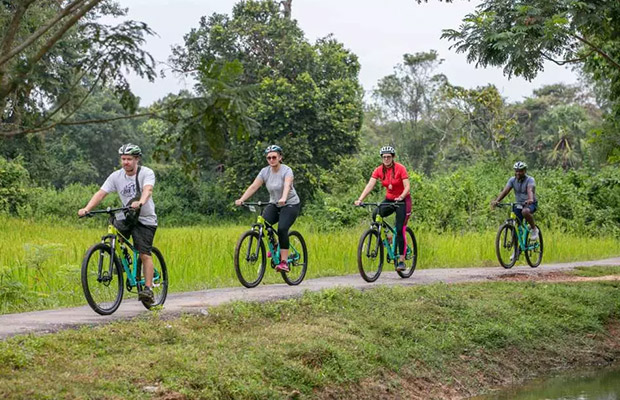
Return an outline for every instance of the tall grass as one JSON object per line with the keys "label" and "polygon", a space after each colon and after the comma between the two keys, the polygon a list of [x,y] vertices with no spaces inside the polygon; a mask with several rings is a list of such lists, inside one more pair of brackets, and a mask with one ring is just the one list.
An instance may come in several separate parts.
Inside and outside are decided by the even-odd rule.
{"label": "tall grass", "polygon": [[[105,230],[104,222],[97,228],[64,224],[56,224],[0,217],[0,313],[84,304],[80,283],[80,265],[86,249],[98,241]],[[175,228],[158,228],[154,244],[162,250],[169,269],[171,291],[187,291],[239,285],[233,268],[233,252],[237,238],[249,227],[249,218],[247,224]],[[478,266],[498,266],[494,251],[495,232],[439,233],[417,232],[414,225],[419,248],[418,268],[448,268]],[[307,241],[309,257],[308,278],[357,273],[356,249],[359,237],[368,226],[362,225],[337,231],[322,231],[310,221],[302,218],[293,228],[301,231]],[[559,232],[544,231],[545,246],[544,263],[593,259],[620,255],[620,243],[613,238],[601,237],[582,238]],[[268,270],[265,276],[264,283],[282,282],[280,275]]]}

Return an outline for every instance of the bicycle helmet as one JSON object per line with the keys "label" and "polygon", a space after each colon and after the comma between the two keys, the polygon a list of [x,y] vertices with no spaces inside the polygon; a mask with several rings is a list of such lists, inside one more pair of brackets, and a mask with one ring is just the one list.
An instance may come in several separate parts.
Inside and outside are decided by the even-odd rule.
{"label": "bicycle helmet", "polygon": [[513,169],[518,170],[523,170],[527,169],[527,165],[523,162],[522,161],[518,161],[513,165]]}
{"label": "bicycle helmet", "polygon": [[131,143],[128,143],[121,146],[118,151],[119,155],[127,155],[138,156],[142,156],[142,152],[139,146],[135,145]]}
{"label": "bicycle helmet", "polygon": [[395,154],[395,149],[391,146],[383,146],[380,150],[380,155],[389,154],[391,154],[393,157]]}
{"label": "bicycle helmet", "polygon": [[264,154],[267,154],[271,152],[277,152],[280,154],[282,154],[282,149],[280,146],[276,145],[270,145],[265,149]]}

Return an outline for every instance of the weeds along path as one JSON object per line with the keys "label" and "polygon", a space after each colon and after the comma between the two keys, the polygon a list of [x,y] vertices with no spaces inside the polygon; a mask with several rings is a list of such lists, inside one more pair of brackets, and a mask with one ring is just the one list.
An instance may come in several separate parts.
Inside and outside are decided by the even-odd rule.
{"label": "weeds along path", "polygon": [[[518,266],[508,270],[498,267],[448,269],[450,268],[417,270],[410,279],[402,279],[394,272],[386,269],[376,283],[366,283],[358,274],[352,275],[311,279],[303,282],[298,286],[290,286],[283,284],[262,285],[252,289],[240,287],[207,290],[201,291],[169,294],[164,309],[160,311],[162,315],[171,317],[184,313],[208,313],[209,307],[233,301],[254,301],[263,302],[299,296],[305,291],[315,291],[342,286],[352,287],[362,290],[371,289],[380,285],[395,285],[408,286],[439,283],[451,284],[469,282],[477,282],[500,279],[535,279],[539,276],[553,272],[568,271],[580,266],[607,266],[620,265],[620,257],[600,260],[552,264],[544,264],[535,269],[525,266]],[[115,320],[128,319],[149,313],[134,297],[123,301],[119,309],[113,315],[105,317],[95,314],[88,306],[13,314],[0,315],[0,339],[20,334],[35,333],[51,333],[59,330],[87,325],[105,324]]]}

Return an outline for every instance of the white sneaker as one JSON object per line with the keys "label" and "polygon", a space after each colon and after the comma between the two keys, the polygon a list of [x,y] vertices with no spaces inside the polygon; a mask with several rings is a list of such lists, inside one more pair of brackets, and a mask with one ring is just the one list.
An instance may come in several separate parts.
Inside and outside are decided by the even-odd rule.
{"label": "white sneaker", "polygon": [[539,231],[538,228],[534,228],[531,232],[530,235],[530,239],[535,241],[538,240],[539,235]]}

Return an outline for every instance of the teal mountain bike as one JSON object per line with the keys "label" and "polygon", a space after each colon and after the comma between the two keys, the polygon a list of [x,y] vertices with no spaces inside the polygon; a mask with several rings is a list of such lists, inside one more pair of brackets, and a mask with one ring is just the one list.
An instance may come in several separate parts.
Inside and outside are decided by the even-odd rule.
{"label": "teal mountain bike", "polygon": [[[377,214],[374,220],[360,238],[357,253],[358,269],[363,279],[368,282],[373,282],[377,280],[381,274],[384,261],[384,252],[388,250],[385,258],[388,263],[398,262],[399,256],[397,253],[396,232],[396,228],[387,223],[381,215]],[[407,226],[405,239],[406,245],[405,264],[407,268],[403,271],[396,271],[400,277],[405,278],[411,277],[416,267],[418,256],[418,248],[416,238],[411,228]],[[383,203],[361,203],[359,207],[379,207]],[[391,203],[392,207],[404,206],[404,203]]]}
{"label": "teal mountain bike", "polygon": [[[142,262],[136,249],[118,230],[113,224],[116,214],[120,219],[124,218],[124,212],[128,211],[130,207],[113,208],[108,208],[104,210],[94,210],[84,216],[91,217],[97,214],[109,214],[108,233],[101,238],[101,242],[90,247],[84,257],[81,270],[81,282],[85,297],[91,308],[100,315],[109,315],[115,312],[121,304],[125,285],[129,292],[142,290],[145,284],[145,279],[141,275]],[[167,267],[162,254],[157,248],[152,247],[152,256],[154,265],[153,292],[155,300],[154,304],[142,303],[148,309],[165,304],[168,288],[168,274]],[[122,278],[125,271],[126,279]]]}
{"label": "teal mountain bike", "polygon": [[523,207],[523,203],[498,203],[497,207],[510,207],[510,216],[499,228],[497,234],[495,244],[497,258],[503,268],[508,269],[515,265],[521,253],[524,253],[527,262],[530,267],[534,268],[539,266],[542,260],[543,254],[543,237],[541,229],[537,226],[539,233],[537,241],[530,238],[530,229],[524,218],[519,222],[516,215],[512,209],[514,207]]}
{"label": "teal mountain bike", "polygon": [[[244,287],[251,288],[256,287],[264,277],[268,258],[272,259],[270,264],[273,269],[280,263],[280,247],[278,242],[277,233],[272,225],[265,220],[260,211],[270,204],[266,202],[243,203],[251,212],[258,212],[257,220],[250,229],[241,235],[236,244],[234,255],[234,263],[236,275]],[[301,283],[306,275],[308,262],[307,248],[304,238],[298,231],[293,230],[289,232],[290,245],[288,259],[289,272],[281,271],[282,278],[288,285],[297,285]],[[267,240],[268,252],[265,247],[265,237]]]}

